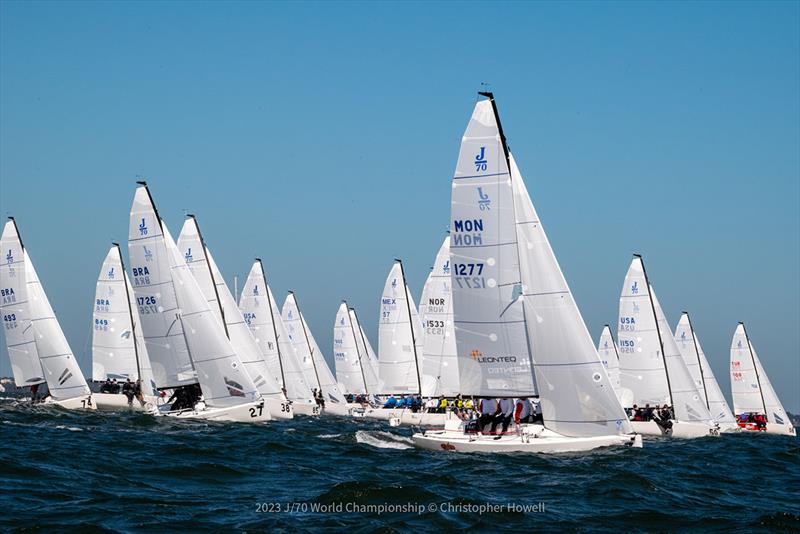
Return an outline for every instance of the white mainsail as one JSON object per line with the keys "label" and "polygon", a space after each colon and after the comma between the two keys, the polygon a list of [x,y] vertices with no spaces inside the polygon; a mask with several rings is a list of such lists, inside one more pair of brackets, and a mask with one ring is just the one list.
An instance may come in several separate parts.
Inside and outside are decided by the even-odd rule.
{"label": "white mainsail", "polygon": [[768,423],[783,425],[792,424],[782,405],[763,368],[743,323],[739,323],[734,333],[730,354],[731,381],[734,407],[734,412],[737,416],[746,413],[758,413],[766,415]]}
{"label": "white mainsail", "polygon": [[195,278],[212,311],[218,319],[231,343],[233,348],[262,396],[280,398],[282,393],[259,348],[233,296],[225,283],[224,278],[204,241],[195,217],[190,216],[185,222],[178,240],[178,248]]}
{"label": "white mainsail", "polygon": [[45,382],[44,375],[37,351],[33,329],[31,325],[27,290],[24,248],[14,218],[6,222],[0,241],[0,249],[3,255],[0,270],[0,312],[2,316],[7,348],[15,383],[19,387],[31,386]]}
{"label": "white mainsail", "polygon": [[419,381],[420,377],[418,366],[419,355],[422,355],[420,324],[413,300],[406,284],[401,261],[396,261],[388,275],[381,299],[381,309],[378,333],[378,349],[379,379],[384,384],[381,393],[392,394],[420,393]]}
{"label": "white mainsail", "polygon": [[130,379],[134,381],[142,379],[142,392],[148,395],[155,394],[155,384],[145,344],[143,339],[133,290],[129,282],[118,244],[114,244],[109,250],[103,263],[97,280],[93,316],[92,365],[93,380],[102,381],[111,378],[121,380]]}
{"label": "white mainsail", "polygon": [[423,397],[442,396],[454,397],[460,393],[458,362],[455,331],[453,321],[451,273],[450,262],[449,236],[447,236],[437,254],[433,268],[426,281],[420,299],[419,310],[422,320],[424,337],[421,367],[422,381],[422,393]]}
{"label": "white mainsail", "polygon": [[646,282],[642,263],[640,257],[635,257],[632,262],[626,275],[620,298],[617,340],[618,348],[621,385],[634,393],[633,403],[641,407],[646,405],[657,406],[671,403],[670,396],[656,321]]}
{"label": "white mainsail", "polygon": [[694,330],[688,313],[684,312],[681,317],[677,326],[674,337],[685,360],[695,358],[698,362],[698,369],[701,375],[702,385],[698,390],[706,400],[707,406],[714,421],[722,424],[735,425],[736,421],[732,413],[703,351],[699,338]]}
{"label": "white mainsail", "polygon": [[452,295],[461,394],[481,396],[527,396],[535,393],[530,353],[521,296],[522,292],[514,202],[507,159],[492,104],[488,99],[477,103],[463,137],[452,185],[450,247],[452,267]]}
{"label": "white mainsail", "polygon": [[708,405],[708,401],[705,383],[703,379],[703,370],[701,366],[695,338],[692,334],[689,318],[687,313],[683,312],[680,319],[673,336],[686,365],[696,389],[701,396],[702,401]]}
{"label": "white mainsail", "polygon": [[601,334],[598,344],[598,354],[607,371],[613,388],[617,391],[621,388],[620,380],[619,357],[617,347],[612,335],[609,325],[605,325]]}
{"label": "white mainsail", "polygon": [[301,369],[292,343],[289,337],[273,294],[266,278],[261,260],[257,258],[246,280],[240,300],[240,308],[248,325],[254,336],[270,371],[276,375],[276,382],[286,390],[286,397],[291,400],[312,400],[311,386]]}
{"label": "white mainsail", "polygon": [[27,293],[31,324],[34,331],[36,347],[51,397],[58,401],[91,394],[86,381],[58,322],[32,263],[28,255],[27,250],[23,249],[26,273]]}
{"label": "white mainsail", "polygon": [[368,364],[359,351],[355,326],[351,318],[346,302],[342,302],[337,313],[334,325],[333,343],[335,370],[337,382],[343,387],[346,394],[374,394],[379,393],[370,388],[370,384],[366,377],[366,373],[370,370]]}
{"label": "white mainsail", "polygon": [[598,436],[621,433],[630,433],[632,429],[590,335],[549,242],[513,156],[508,153],[515,210],[525,319],[533,360],[535,382],[538,386],[545,427],[567,436]]}
{"label": "white mainsail", "polygon": [[312,349],[306,329],[300,313],[296,298],[294,293],[290,292],[285,299],[282,309],[282,317],[289,338],[294,348],[296,357],[305,380],[313,389],[320,389],[321,387],[315,361],[312,354]]}
{"label": "white mainsail", "polygon": [[130,215],[128,249],[132,272],[132,282],[137,309],[156,384],[159,389],[172,388],[197,383],[197,377],[189,353],[179,317],[178,304],[161,222],[147,186],[142,184],[136,191]]}
{"label": "white mainsail", "polygon": [[642,259],[637,254],[633,259],[625,279],[620,298],[620,314],[618,326],[618,342],[622,385],[634,392],[633,402],[639,405],[673,405],[676,421],[711,423],[711,416],[693,381],[679,350],[652,286],[648,282]]}
{"label": "white mainsail", "polygon": [[257,259],[253,264],[243,287],[239,299],[239,307],[248,326],[275,381],[281,388],[284,384],[283,371],[278,340],[278,331],[276,323],[273,319],[273,307],[271,303],[271,291],[267,291],[267,284],[261,260]]}

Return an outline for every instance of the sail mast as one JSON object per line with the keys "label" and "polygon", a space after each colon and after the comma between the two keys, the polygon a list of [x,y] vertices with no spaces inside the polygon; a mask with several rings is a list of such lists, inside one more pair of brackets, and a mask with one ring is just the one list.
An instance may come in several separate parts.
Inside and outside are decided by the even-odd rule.
{"label": "sail mast", "polygon": [[321,384],[318,373],[316,365],[314,359],[314,352],[312,347],[311,347],[306,328],[305,323],[302,316],[297,299],[294,295],[294,292],[290,290],[289,294],[293,296],[303,331],[304,335],[309,351],[317,382],[319,390],[321,391]]}
{"label": "sail mast", "polygon": [[281,375],[282,384],[284,390],[287,390],[283,364],[279,341],[278,339],[277,328],[271,300],[269,287],[267,281],[263,266],[263,263],[259,257],[255,259],[259,264],[265,284],[265,290],[267,295],[268,305],[272,319],[273,332],[275,339],[276,347],[278,354],[278,358]]}
{"label": "sail mast", "polygon": [[674,411],[674,404],[669,373],[664,349],[664,345],[658,322],[658,317],[655,310],[651,287],[641,254],[634,254],[634,257],[639,258],[642,268],[648,293],[648,297],[651,304],[651,309],[653,314],[661,352],[670,399],[670,406],[672,406]]}
{"label": "sail mast", "polygon": [[695,333],[690,317],[687,311],[682,312],[686,315],[692,337],[698,364],[700,371],[700,375],[703,386],[703,390],[706,401],[706,407],[710,410],[707,387],[706,386],[702,363],[700,359],[700,354]]}
{"label": "sail mast", "polygon": [[412,340],[412,345],[414,353],[415,367],[418,384],[418,392],[420,396],[422,394],[421,379],[416,343],[414,328],[414,320],[411,313],[410,302],[410,297],[408,293],[408,289],[405,275],[402,261],[400,259],[396,259],[400,266],[403,283],[405,298],[407,305],[407,310]]}
{"label": "sail mast", "polygon": [[751,356],[757,381],[762,402],[762,405],[764,409],[764,414],[769,422],[769,418],[764,397],[763,390],[761,385],[760,378],[750,340],[743,322],[740,322],[744,331],[746,340],[748,345],[748,350]]}
{"label": "sail mast", "polygon": [[195,216],[191,213],[186,215],[193,220],[200,241],[203,254],[205,258],[218,306],[221,316],[223,328],[228,339],[230,339],[230,333],[229,333],[225,318],[225,314],[219,294],[215,277],[210,263],[208,251],[203,237]]}
{"label": "sail mast", "polygon": [[610,325],[606,324],[603,326],[607,329],[612,340],[612,344],[614,348],[616,357],[618,362],[619,362],[619,355],[618,351],[617,344],[613,337],[613,334],[610,328]]}
{"label": "sail mast", "polygon": [[[351,319],[348,312],[347,316],[348,320],[351,326],[351,330],[353,334],[356,351],[356,355],[357,355],[364,385],[365,391],[368,396],[370,394],[368,388],[363,367],[363,364],[359,349],[355,332],[355,328]],[[355,316],[355,308],[348,308],[346,300],[343,300],[346,309],[352,309]]]}
{"label": "sail mast", "polygon": [[119,244],[115,242],[111,244],[116,247],[119,256],[121,268],[123,275],[123,281],[125,288],[127,306],[131,323],[131,334],[133,338],[134,353],[137,371],[137,376],[140,381],[142,378],[141,369],[139,357],[138,344],[136,336],[136,325],[134,320],[129,291],[128,288],[128,280],[126,271]]}

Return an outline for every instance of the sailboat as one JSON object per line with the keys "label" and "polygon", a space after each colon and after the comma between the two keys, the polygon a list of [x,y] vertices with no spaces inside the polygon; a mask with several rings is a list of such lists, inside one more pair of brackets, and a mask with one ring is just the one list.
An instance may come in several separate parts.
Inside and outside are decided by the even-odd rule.
{"label": "sailboat", "polygon": [[267,280],[261,260],[256,259],[244,284],[239,305],[263,355],[278,384],[282,386],[286,396],[291,402],[294,414],[312,415],[316,408],[316,403],[313,399],[310,380],[305,375],[299,363],[294,346],[290,339],[273,294]]}
{"label": "sailboat", "polygon": [[598,343],[598,354],[607,371],[613,387],[622,406],[631,406],[633,403],[633,393],[630,389],[622,388],[621,383],[619,365],[619,355],[617,345],[613,338],[610,326],[605,324]]}
{"label": "sailboat", "polygon": [[674,337],[685,363],[694,381],[702,400],[706,403],[713,420],[719,425],[721,432],[739,432],[739,427],[725,399],[707,359],[706,358],[688,313],[684,311],[676,327]]}
{"label": "sailboat", "polygon": [[[185,408],[172,410],[174,404],[160,407],[159,414],[179,418],[256,423],[271,420],[271,413],[225,333],[166,226],[160,218],[146,183],[139,181],[130,214],[129,239],[128,245],[133,277],[133,285],[145,341],[157,387],[161,389],[175,389],[185,387],[174,394],[184,393],[191,404]],[[198,385],[203,398],[196,402],[193,393]]]}
{"label": "sailboat", "polygon": [[[379,386],[377,377],[359,346],[358,339],[362,333],[358,328],[354,315],[351,314],[346,301],[342,301],[336,315],[333,332],[333,345],[336,380],[341,386],[345,394],[358,396],[363,395],[370,397],[374,396],[378,391]],[[361,407],[357,404],[351,403],[351,407]]]}
{"label": "sailboat", "polygon": [[0,269],[0,296],[2,300],[2,314],[8,352],[10,357],[15,381],[18,386],[36,386],[46,381],[49,393],[44,402],[68,409],[96,409],[89,387],[57,320],[19,233],[15,219],[10,217],[3,230],[0,242],[5,261]]}
{"label": "sailboat", "polygon": [[673,337],[669,326],[646,272],[642,257],[636,253],[631,263],[622,288],[619,305],[618,340],[621,380],[622,386],[632,390],[634,394],[633,403],[640,408],[670,406],[674,416],[671,429],[657,424],[654,420],[644,421],[632,421],[633,429],[643,434],[690,438],[719,434],[719,427],[714,422],[706,404],[702,399]]}
{"label": "sailboat", "polygon": [[507,146],[492,93],[479,93],[487,98],[477,102],[463,139],[453,182],[451,209],[451,253],[453,288],[453,306],[462,394],[479,396],[528,397],[536,381],[544,423],[518,425],[516,432],[493,436],[466,432],[469,427],[458,421],[447,421],[444,430],[431,430],[413,435],[414,444],[427,449],[472,452],[557,452],[584,451],[611,445],[642,446],[641,436],[632,434],[630,424],[620,404],[547,239],[519,171]]}
{"label": "sailboat", "polygon": [[[763,368],[743,323],[739,322],[734,333],[730,353],[730,367],[732,394],[735,414],[740,427],[747,431],[762,431],[771,434],[796,436],[796,430],[783,407]],[[757,424],[748,420],[748,414],[765,416],[766,423],[760,430]]]}
{"label": "sailboat", "polygon": [[[285,300],[282,310],[282,315],[289,337],[295,348],[295,352],[306,376],[316,390],[322,395],[325,402],[325,412],[340,415],[349,415],[349,409],[346,405],[346,401],[330,371],[325,360],[301,311],[295,293],[290,291]],[[321,411],[315,410],[311,415],[317,415]]]}
{"label": "sailboat", "polygon": [[413,300],[408,289],[402,262],[396,259],[387,277],[381,300],[380,316],[378,334],[378,352],[379,378],[383,385],[381,394],[390,395],[399,395],[419,394],[421,390],[421,379],[419,363],[422,352],[422,338],[419,318]]}
{"label": "sailboat", "polygon": [[178,248],[194,276],[214,315],[218,320],[230,342],[263,399],[273,418],[287,419],[292,417],[293,412],[268,366],[233,296],[230,292],[218,267],[204,239],[195,216],[188,213],[177,242]]}
{"label": "sailboat", "polygon": [[150,366],[150,361],[141,331],[138,310],[121,254],[119,244],[113,243],[104,260],[97,280],[93,314],[92,365],[92,380],[99,382],[112,379],[122,382],[129,380],[140,385],[142,400],[135,399],[129,404],[126,395],[109,393],[94,393],[93,397],[98,409],[131,409],[139,411],[151,411],[158,404],[159,396]]}

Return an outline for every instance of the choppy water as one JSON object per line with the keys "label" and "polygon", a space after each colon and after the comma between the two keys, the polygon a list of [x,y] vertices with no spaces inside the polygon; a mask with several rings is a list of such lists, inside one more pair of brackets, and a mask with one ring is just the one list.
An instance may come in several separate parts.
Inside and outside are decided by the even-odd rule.
{"label": "choppy water", "polygon": [[[39,528],[67,531],[237,530],[250,532],[344,530],[350,532],[451,530],[455,529],[572,531],[576,530],[651,531],[701,530],[712,531],[800,531],[800,443],[797,439],[762,435],[732,435],[690,441],[647,439],[644,449],[607,449],[587,455],[464,455],[417,450],[410,444],[411,429],[394,429],[377,422],[329,417],[314,419],[304,417],[260,426],[179,421],[127,413],[82,413],[18,405],[11,399],[0,400],[0,527],[3,531]],[[447,510],[449,506],[497,504],[532,505],[543,502],[544,512],[488,512]],[[409,504],[423,508],[398,513],[348,512],[345,507]],[[314,512],[312,506],[342,507],[342,511]]]}

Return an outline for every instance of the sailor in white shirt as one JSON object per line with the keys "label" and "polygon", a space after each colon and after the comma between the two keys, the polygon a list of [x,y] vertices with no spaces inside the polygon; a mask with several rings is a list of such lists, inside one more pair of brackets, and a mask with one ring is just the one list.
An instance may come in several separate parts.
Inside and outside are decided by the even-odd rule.
{"label": "sailor in white shirt", "polygon": [[526,398],[521,398],[516,401],[514,416],[515,424],[521,424],[528,423],[532,422],[533,416],[530,401]]}

